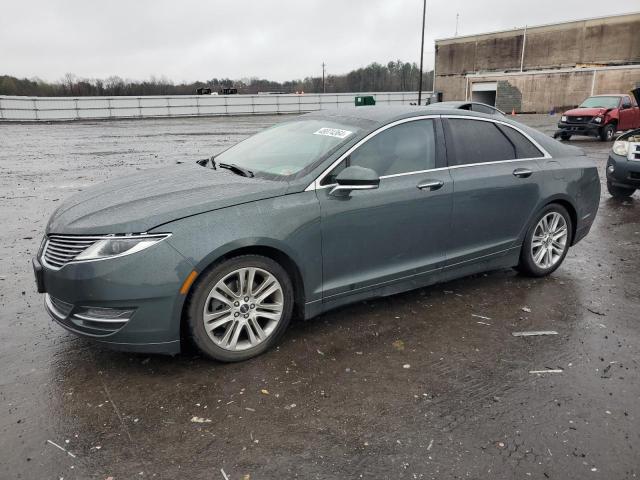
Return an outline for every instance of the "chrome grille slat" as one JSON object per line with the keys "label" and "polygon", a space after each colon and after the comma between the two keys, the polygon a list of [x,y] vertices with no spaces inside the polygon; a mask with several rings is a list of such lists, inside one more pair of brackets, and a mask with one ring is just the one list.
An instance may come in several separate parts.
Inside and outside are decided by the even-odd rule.
{"label": "chrome grille slat", "polygon": [[92,244],[96,242],[94,241],[80,242],[74,241],[76,242],[66,241],[67,240],[61,241],[56,239],[56,240],[51,241],[51,243],[62,246],[68,246],[72,247],[74,246],[78,247],[87,246]]}
{"label": "chrome grille slat", "polygon": [[61,253],[77,252],[78,253],[85,249],[87,247],[77,248],[71,248],[67,249],[56,244],[50,243],[48,246],[48,250],[50,250]]}
{"label": "chrome grille slat", "polygon": [[64,261],[68,261],[76,256],[74,255],[60,255],[49,251],[44,255],[48,258],[52,258],[58,260]]}

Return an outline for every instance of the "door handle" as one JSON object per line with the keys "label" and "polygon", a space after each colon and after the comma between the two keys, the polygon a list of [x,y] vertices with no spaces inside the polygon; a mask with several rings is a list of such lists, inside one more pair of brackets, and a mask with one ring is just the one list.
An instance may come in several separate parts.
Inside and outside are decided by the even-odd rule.
{"label": "door handle", "polygon": [[518,168],[513,171],[513,175],[520,178],[526,178],[530,177],[533,173],[534,172],[530,169],[524,168]]}
{"label": "door handle", "polygon": [[417,188],[421,190],[425,190],[434,191],[440,189],[444,184],[445,183],[441,180],[428,179],[418,183]]}

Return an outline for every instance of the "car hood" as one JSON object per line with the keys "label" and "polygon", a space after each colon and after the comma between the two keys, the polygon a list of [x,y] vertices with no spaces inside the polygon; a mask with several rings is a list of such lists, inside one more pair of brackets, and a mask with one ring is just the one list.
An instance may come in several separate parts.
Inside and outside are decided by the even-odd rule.
{"label": "car hood", "polygon": [[64,201],[54,213],[47,226],[46,233],[78,234],[141,233],[168,222],[181,218],[234,205],[285,194],[289,184],[285,182],[243,177],[226,170],[204,168],[194,163],[148,170],[90,187]]}
{"label": "car hood", "polygon": [[595,116],[603,114],[608,110],[612,110],[605,108],[577,108],[564,112],[563,116],[564,115],[571,116]]}

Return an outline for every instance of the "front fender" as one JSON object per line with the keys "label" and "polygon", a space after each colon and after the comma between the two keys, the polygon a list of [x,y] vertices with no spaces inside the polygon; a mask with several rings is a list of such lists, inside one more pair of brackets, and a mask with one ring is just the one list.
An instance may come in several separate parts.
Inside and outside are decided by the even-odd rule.
{"label": "front fender", "polygon": [[283,253],[294,262],[303,280],[305,300],[309,302],[321,298],[322,276],[320,217],[319,205],[315,192],[301,192],[297,193],[238,205],[185,218],[163,225],[161,229],[172,233],[170,244],[194,265],[197,272],[201,272],[222,257],[241,249],[249,247],[268,247]]}

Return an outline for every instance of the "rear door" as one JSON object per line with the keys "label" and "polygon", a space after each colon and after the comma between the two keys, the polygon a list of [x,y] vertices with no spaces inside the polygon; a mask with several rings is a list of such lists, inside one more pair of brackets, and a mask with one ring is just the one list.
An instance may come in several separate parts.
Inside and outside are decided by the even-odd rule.
{"label": "rear door", "polygon": [[539,167],[535,159],[543,157],[543,152],[521,132],[501,122],[481,118],[452,116],[444,120],[450,170],[454,184],[452,231],[448,252],[448,265],[462,263],[505,253],[510,249],[518,247],[517,241],[538,202],[539,196]]}

